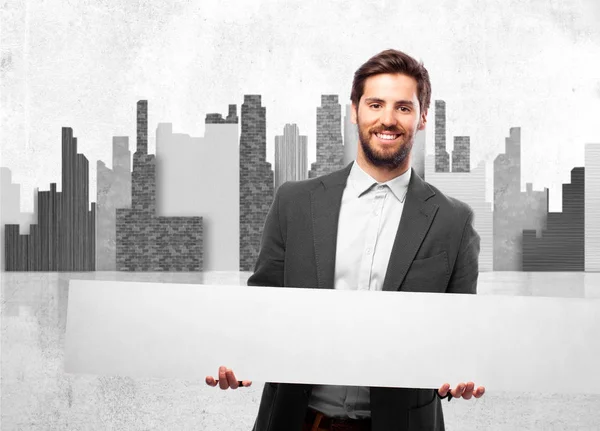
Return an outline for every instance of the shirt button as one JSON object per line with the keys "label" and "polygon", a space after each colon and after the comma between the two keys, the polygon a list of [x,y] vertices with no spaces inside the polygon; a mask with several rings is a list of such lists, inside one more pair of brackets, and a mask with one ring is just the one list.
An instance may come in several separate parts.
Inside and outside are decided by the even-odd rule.
{"label": "shirt button", "polygon": [[366,251],[367,254],[371,254],[371,248],[367,248]]}

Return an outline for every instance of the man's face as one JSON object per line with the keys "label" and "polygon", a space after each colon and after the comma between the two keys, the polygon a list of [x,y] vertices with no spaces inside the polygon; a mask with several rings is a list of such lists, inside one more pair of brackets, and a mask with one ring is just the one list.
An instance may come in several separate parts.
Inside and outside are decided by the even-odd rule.
{"label": "man's face", "polygon": [[409,156],[416,131],[425,129],[426,112],[420,113],[417,91],[417,82],[414,78],[401,74],[380,74],[369,77],[365,82],[363,94],[359,102],[358,107],[353,104],[352,115],[352,122],[358,125],[360,144],[357,155],[366,162],[376,166],[384,166],[394,169],[405,164],[408,168]]}

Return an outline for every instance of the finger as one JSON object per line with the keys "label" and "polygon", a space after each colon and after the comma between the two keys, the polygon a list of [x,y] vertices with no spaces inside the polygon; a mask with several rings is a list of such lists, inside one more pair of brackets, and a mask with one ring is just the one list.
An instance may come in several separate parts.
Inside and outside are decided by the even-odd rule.
{"label": "finger", "polygon": [[480,398],[485,392],[485,387],[481,386],[479,387],[478,387],[474,393],[475,398]]}
{"label": "finger", "polygon": [[463,383],[459,383],[454,390],[451,391],[452,396],[456,398],[461,397],[465,389],[465,386],[467,386]]}
{"label": "finger", "polygon": [[247,380],[243,380],[241,383],[243,387],[248,387],[252,385],[252,381]]}
{"label": "finger", "polygon": [[228,368],[226,372],[226,375],[228,383],[231,389],[236,389],[239,387],[239,383],[235,376],[235,375],[232,370]]}
{"label": "finger", "polygon": [[222,389],[228,389],[229,386],[228,381],[226,375],[226,367],[222,366],[219,369],[219,387]]}
{"label": "finger", "polygon": [[217,385],[217,381],[215,380],[213,376],[207,376],[205,380],[207,385],[211,386],[213,387]]}
{"label": "finger", "polygon": [[462,395],[463,398],[468,400],[472,398],[475,385],[474,382],[468,382],[466,385],[465,390]]}
{"label": "finger", "polygon": [[441,397],[445,397],[448,392],[450,389],[450,385],[449,383],[445,383],[438,389],[438,393]]}

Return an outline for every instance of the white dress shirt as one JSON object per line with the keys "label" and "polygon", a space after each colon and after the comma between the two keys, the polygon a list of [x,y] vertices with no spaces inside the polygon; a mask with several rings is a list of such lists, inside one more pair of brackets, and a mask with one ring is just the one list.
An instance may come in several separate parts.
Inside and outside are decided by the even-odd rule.
{"label": "white dress shirt", "polygon": [[[334,288],[342,290],[382,290],[383,283],[393,245],[402,213],[411,173],[410,168],[402,175],[384,183],[379,183],[369,175],[354,161],[343,193],[339,217],[336,250]],[[352,418],[356,419],[370,417],[370,396],[368,387],[337,386],[329,385],[314,385],[309,403],[310,407],[332,417]]]}

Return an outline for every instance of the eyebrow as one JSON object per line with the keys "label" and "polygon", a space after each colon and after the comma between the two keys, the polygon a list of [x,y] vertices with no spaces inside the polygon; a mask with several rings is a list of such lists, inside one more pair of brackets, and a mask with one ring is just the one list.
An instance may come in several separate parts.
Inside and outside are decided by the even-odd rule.
{"label": "eyebrow", "polygon": [[[367,103],[375,103],[373,102],[385,104],[384,103],[386,102],[382,99],[373,97],[370,97],[365,99],[366,104]],[[399,104],[412,106],[415,104],[411,101],[407,100],[401,100],[394,103],[397,105],[401,105]]]}

